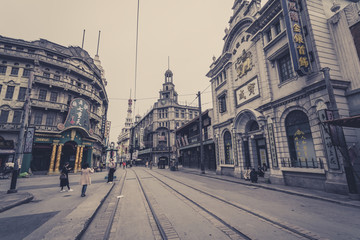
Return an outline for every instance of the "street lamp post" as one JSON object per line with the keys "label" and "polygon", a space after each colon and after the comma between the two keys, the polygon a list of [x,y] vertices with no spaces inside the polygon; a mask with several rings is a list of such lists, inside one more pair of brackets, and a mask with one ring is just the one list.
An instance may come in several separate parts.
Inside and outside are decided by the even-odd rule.
{"label": "street lamp post", "polygon": [[202,118],[201,101],[201,95],[199,90],[197,96],[198,94],[199,110],[199,128],[200,146],[200,161],[201,173],[204,174],[205,174],[204,162],[203,149],[203,143],[202,126]]}
{"label": "street lamp post", "polygon": [[17,144],[15,155],[14,164],[11,181],[10,188],[7,192],[8,194],[11,193],[16,193],[17,191],[16,189],[17,179],[19,171],[19,167],[22,163],[23,154],[24,150],[24,141],[25,129],[29,126],[27,126],[30,113],[31,103],[30,97],[33,79],[34,77],[34,70],[32,70],[31,69],[29,78],[27,91],[26,91],[24,107],[24,112],[21,123],[18,141]]}

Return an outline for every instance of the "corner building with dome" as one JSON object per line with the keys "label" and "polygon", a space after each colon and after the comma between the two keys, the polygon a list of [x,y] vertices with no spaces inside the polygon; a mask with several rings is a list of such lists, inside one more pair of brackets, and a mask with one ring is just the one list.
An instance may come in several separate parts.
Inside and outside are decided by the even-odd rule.
{"label": "corner building with dome", "polygon": [[360,75],[359,46],[360,18],[358,14],[360,7],[359,1],[291,0],[269,0],[261,7],[261,0],[235,0],[232,8],[233,14],[225,31],[223,50],[220,56],[214,59],[207,74],[211,81],[214,113],[213,124],[217,154],[217,174],[228,175],[244,179],[247,169],[266,169],[265,174],[261,181],[344,194],[359,192],[360,182],[356,176],[360,176],[360,132],[360,109],[359,105]]}
{"label": "corner building with dome", "polygon": [[105,127],[108,104],[108,99],[105,88],[106,80],[98,55],[93,58],[82,48],[73,46],[67,47],[42,39],[34,41],[27,41],[0,36],[0,140],[5,144],[0,144],[0,151],[1,165],[7,162],[13,162],[23,121],[25,129],[24,155],[20,163],[22,172],[31,170],[35,173],[58,173],[65,162],[69,162],[75,172],[80,169],[82,163],[88,162],[90,166],[97,166],[101,159],[105,144]]}

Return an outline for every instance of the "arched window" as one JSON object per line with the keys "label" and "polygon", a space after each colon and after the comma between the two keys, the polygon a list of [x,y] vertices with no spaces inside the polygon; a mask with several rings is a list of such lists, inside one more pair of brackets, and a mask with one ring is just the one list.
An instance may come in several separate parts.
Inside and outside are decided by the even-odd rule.
{"label": "arched window", "polygon": [[251,121],[249,124],[249,132],[250,132],[254,131],[259,130],[259,126],[257,122],[258,121]]}
{"label": "arched window", "polygon": [[226,131],[224,134],[224,141],[225,157],[225,164],[231,164],[233,163],[232,150],[232,146],[231,135],[229,131]]}
{"label": "arched window", "polygon": [[289,113],[285,120],[286,132],[288,140],[289,150],[291,161],[291,167],[317,167],[317,164],[314,147],[311,131],[308,118],[306,114],[300,110],[296,110]]}

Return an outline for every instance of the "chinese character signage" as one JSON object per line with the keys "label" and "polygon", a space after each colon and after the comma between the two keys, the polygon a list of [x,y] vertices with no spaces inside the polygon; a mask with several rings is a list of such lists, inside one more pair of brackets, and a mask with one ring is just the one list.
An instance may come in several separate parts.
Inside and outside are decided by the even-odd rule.
{"label": "chinese character signage", "polygon": [[[335,170],[339,170],[341,168],[340,167],[338,159],[338,154],[330,135],[331,130],[329,124],[322,124],[321,127],[322,137],[323,135],[324,146],[327,158],[327,164],[328,162],[329,169]],[[331,120],[332,116],[332,112],[327,110],[320,110],[318,113],[321,122],[323,122],[327,120]]]}
{"label": "chinese character signage", "polygon": [[300,76],[304,76],[310,72],[310,62],[307,51],[301,22],[300,15],[299,6],[297,0],[282,0],[282,5],[284,13],[284,16],[289,43],[290,51],[293,63],[294,69]]}
{"label": "chinese character signage", "polygon": [[90,124],[89,121],[89,111],[90,107],[88,102],[83,99],[79,98],[73,99],[70,104],[69,111],[65,124],[64,123],[65,128],[74,127],[80,127],[86,130],[87,131],[89,131]]}
{"label": "chinese character signage", "polygon": [[259,89],[257,77],[255,78],[236,90],[235,92],[236,100],[236,104],[239,105],[250,100],[255,97],[259,96]]}
{"label": "chinese character signage", "polygon": [[273,124],[272,123],[268,123],[267,127],[268,127],[269,142],[270,146],[270,150],[272,165],[274,167],[278,167],[277,155],[276,150],[275,140]]}

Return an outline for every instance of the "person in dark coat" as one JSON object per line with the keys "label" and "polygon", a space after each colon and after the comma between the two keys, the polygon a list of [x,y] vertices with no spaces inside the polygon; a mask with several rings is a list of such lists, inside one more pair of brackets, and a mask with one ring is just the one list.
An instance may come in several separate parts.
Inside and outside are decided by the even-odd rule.
{"label": "person in dark coat", "polygon": [[68,162],[66,162],[63,167],[61,171],[60,180],[60,185],[61,189],[60,192],[64,192],[63,187],[66,186],[67,186],[69,192],[74,190],[70,189],[69,182],[68,174],[71,169]]}
{"label": "person in dark coat", "polygon": [[115,168],[116,166],[114,161],[113,160],[112,158],[109,163],[109,166],[108,179],[107,183],[110,183],[110,185],[113,181],[113,176],[116,169]]}
{"label": "person in dark coat", "polygon": [[257,178],[257,173],[254,168],[253,168],[251,172],[250,173],[250,179],[252,183],[257,183],[258,177]]}

